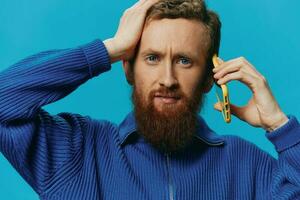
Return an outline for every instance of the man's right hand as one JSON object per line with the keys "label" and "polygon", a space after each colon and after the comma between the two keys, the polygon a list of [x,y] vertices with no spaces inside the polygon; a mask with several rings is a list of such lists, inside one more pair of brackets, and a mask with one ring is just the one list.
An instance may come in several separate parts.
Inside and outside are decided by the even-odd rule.
{"label": "man's right hand", "polygon": [[104,43],[110,55],[111,63],[121,60],[127,60],[133,56],[135,48],[139,41],[141,36],[144,25],[147,10],[154,4],[160,0],[140,0],[124,12],[122,17],[121,17],[118,29],[114,37],[106,40],[105,39]]}

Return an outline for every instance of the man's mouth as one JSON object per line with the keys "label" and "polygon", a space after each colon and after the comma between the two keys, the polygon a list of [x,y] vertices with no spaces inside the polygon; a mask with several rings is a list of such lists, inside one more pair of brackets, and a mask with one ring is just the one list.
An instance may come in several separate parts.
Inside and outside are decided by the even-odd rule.
{"label": "man's mouth", "polygon": [[176,103],[180,98],[181,97],[174,95],[163,95],[157,94],[156,96],[155,94],[155,99],[159,100],[157,101],[163,101],[161,102],[169,104]]}

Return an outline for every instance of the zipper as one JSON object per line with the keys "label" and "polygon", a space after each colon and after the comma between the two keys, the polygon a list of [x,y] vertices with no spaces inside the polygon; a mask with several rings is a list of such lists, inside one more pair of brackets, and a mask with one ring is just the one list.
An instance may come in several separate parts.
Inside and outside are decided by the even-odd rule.
{"label": "zipper", "polygon": [[165,153],[167,166],[167,170],[168,184],[169,198],[170,200],[174,200],[174,189],[172,179],[170,172],[170,157],[169,159],[170,154],[169,153]]}

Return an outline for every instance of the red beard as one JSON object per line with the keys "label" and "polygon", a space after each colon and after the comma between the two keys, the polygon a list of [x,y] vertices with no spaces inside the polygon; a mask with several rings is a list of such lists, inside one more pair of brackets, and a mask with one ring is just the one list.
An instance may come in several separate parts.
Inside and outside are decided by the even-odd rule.
{"label": "red beard", "polygon": [[[133,85],[132,99],[134,106],[134,111],[137,124],[137,132],[144,137],[147,142],[163,153],[168,152],[180,152],[182,151],[193,142],[193,137],[196,133],[197,123],[197,114],[201,109],[204,97],[202,90],[197,90],[191,99],[187,98],[178,88],[171,88],[161,87],[159,90],[151,91],[146,101],[144,100],[143,95],[137,90],[135,85]],[[174,104],[162,104],[160,112],[156,107],[154,103],[154,100],[157,93],[164,96],[169,95],[175,96],[181,98]]]}

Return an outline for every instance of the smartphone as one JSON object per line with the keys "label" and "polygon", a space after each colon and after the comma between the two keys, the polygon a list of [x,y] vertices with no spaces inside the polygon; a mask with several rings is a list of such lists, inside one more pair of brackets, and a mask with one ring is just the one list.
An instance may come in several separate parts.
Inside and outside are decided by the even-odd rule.
{"label": "smartphone", "polygon": [[[224,120],[226,123],[230,123],[231,121],[230,103],[229,98],[229,92],[228,88],[226,84],[223,84],[219,85],[215,80],[215,88],[217,99],[220,104],[222,108],[222,113],[221,111]],[[215,54],[212,59],[214,67],[219,67],[220,63],[220,62],[217,55]]]}

